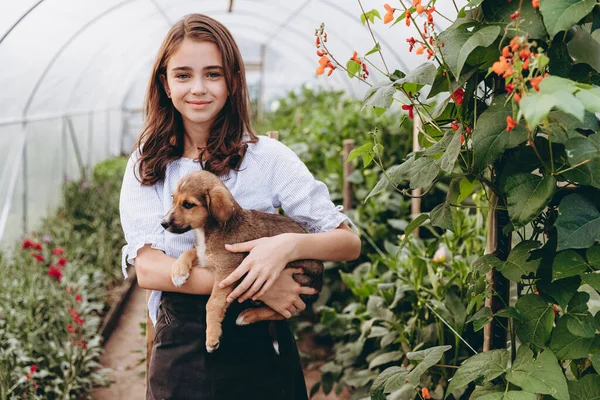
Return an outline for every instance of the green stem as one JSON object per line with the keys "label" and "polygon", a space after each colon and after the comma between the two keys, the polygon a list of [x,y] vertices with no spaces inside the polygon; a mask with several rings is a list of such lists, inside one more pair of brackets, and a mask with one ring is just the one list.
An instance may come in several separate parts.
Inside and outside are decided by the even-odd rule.
{"label": "green stem", "polygon": [[558,171],[552,174],[555,175],[559,175],[574,169],[591,161],[592,160],[585,160],[575,165],[563,170]]}
{"label": "green stem", "polygon": [[[372,38],[377,47],[378,43],[375,38],[371,28],[370,25],[368,18],[365,17],[366,24],[368,28]],[[387,72],[387,75],[389,75],[389,70],[387,66],[382,53],[380,49],[378,51],[380,55],[385,68]],[[363,13],[364,15],[365,13],[364,9],[360,0],[358,0],[358,3]]]}

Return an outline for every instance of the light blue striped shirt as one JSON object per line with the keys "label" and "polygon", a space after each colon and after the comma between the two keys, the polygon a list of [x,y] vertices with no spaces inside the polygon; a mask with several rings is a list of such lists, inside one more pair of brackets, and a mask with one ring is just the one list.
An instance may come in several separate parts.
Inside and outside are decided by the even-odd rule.
{"label": "light blue striped shirt", "polygon": [[[355,229],[354,225],[342,211],[342,206],[336,206],[331,202],[329,192],[324,183],[316,180],[295,153],[279,141],[260,135],[258,143],[250,143],[239,171],[232,171],[220,178],[237,201],[243,208],[275,213],[277,208],[281,207],[287,215],[299,223],[310,233],[331,231],[345,221]],[[172,204],[172,194],[178,181],[187,174],[201,169],[200,162],[187,158],[181,158],[168,164],[166,169],[165,178],[152,186],[142,186],[134,174],[135,161],[139,155],[136,150],[129,160],[123,180],[120,198],[120,217],[127,244],[122,249],[122,264],[123,274],[127,279],[127,262],[132,264],[138,250],[146,244],[151,244],[152,248],[160,249],[169,256],[178,258],[184,251],[194,247],[194,232],[190,231],[183,234],[175,234],[165,231],[160,224],[161,219],[169,210]],[[148,305],[151,320],[155,325],[162,291],[152,291]]]}

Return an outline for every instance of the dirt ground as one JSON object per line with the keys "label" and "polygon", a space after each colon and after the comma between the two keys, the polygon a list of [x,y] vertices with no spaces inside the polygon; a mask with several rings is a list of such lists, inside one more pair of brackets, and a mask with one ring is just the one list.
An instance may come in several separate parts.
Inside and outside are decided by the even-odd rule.
{"label": "dirt ground", "polygon": [[[145,363],[139,364],[142,357],[141,351],[145,346],[145,339],[141,334],[140,323],[145,322],[146,305],[145,300],[145,291],[136,285],[125,306],[117,326],[105,345],[105,351],[101,359],[101,364],[106,367],[112,369],[111,378],[113,382],[110,387],[96,389],[93,394],[93,400],[143,400],[145,396]],[[319,369],[304,370],[308,390],[321,378]],[[326,396],[320,391],[313,396],[311,400],[334,400],[339,398],[333,392]],[[301,351],[310,352],[310,343],[301,343]],[[339,399],[348,398],[343,396]]]}

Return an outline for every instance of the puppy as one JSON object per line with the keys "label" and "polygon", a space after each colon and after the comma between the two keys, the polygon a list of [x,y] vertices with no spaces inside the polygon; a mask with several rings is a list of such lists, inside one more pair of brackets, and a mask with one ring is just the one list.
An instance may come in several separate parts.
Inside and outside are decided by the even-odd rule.
{"label": "puppy", "polygon": [[[225,186],[217,176],[207,171],[197,171],[187,175],[179,181],[173,195],[173,205],[160,224],[169,232],[179,234],[195,229],[195,248],[185,251],[172,265],[171,277],[174,285],[179,287],[187,281],[191,268],[196,264],[210,269],[214,275],[214,286],[206,308],[206,347],[208,352],[213,352],[219,347],[222,330],[222,324],[228,304],[227,297],[237,284],[222,288],[217,285],[237,268],[248,253],[231,253],[225,249],[225,244],[239,243],[289,232],[294,233],[307,233],[300,225],[288,217],[282,215],[242,209]],[[302,285],[311,287],[320,292],[322,285],[323,264],[315,260],[298,260],[288,264],[285,268],[302,268],[303,274],[293,274],[294,280]],[[267,306],[244,310],[237,319],[237,323],[243,325],[263,320],[282,320],[283,316]],[[300,295],[304,302],[314,301],[317,295]]]}

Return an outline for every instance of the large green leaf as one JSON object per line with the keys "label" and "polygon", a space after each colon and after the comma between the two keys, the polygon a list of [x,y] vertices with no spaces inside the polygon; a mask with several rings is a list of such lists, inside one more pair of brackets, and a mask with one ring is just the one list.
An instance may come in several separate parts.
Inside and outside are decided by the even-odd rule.
{"label": "large green leaf", "polygon": [[408,383],[416,389],[419,385],[421,375],[427,371],[432,366],[439,362],[445,352],[453,347],[449,345],[444,346],[438,346],[415,352],[410,352],[406,354],[406,357],[411,360],[422,360],[408,375],[407,378]]}
{"label": "large green leaf", "polygon": [[586,273],[582,275],[582,277],[583,281],[594,289],[600,292],[600,274],[594,273]]}
{"label": "large green leaf", "polygon": [[589,112],[598,113],[600,112],[600,88],[595,87],[590,89],[582,90],[576,93],[576,96],[584,106]]}
{"label": "large green leaf", "polygon": [[[404,85],[410,83],[415,84],[419,87],[426,85],[431,85],[434,81],[437,73],[437,69],[435,65],[430,62],[426,62],[408,73],[405,77],[395,81],[396,87],[400,86],[404,87]],[[406,86],[404,90],[410,91]]]}
{"label": "large green leaf", "polygon": [[453,169],[461,149],[461,140],[462,130],[454,133],[450,141],[446,150],[441,157],[438,162],[440,169],[448,173],[452,172],[452,168]]}
{"label": "large green leaf", "polygon": [[475,48],[480,47],[487,47],[493,44],[501,31],[500,26],[487,26],[473,33],[471,37],[467,40],[460,50],[457,61],[457,72],[454,76],[459,76],[469,55],[470,55]]}
{"label": "large green leaf", "polygon": [[490,269],[495,268],[497,269],[502,267],[503,261],[499,260],[497,257],[492,254],[486,254],[476,260],[473,264],[473,270],[477,273],[481,275],[485,275]]}
{"label": "large green leaf", "polygon": [[557,254],[552,265],[552,281],[556,281],[556,280],[579,275],[587,269],[587,263],[580,254],[573,250],[565,250]]}
{"label": "large green leaf", "polygon": [[567,91],[558,91],[549,94],[541,92],[527,95],[521,98],[519,114],[524,116],[530,127],[534,127],[540,124],[543,120],[547,118],[551,110],[556,108],[572,115],[583,122],[585,114],[585,109],[582,103],[572,94]]}
{"label": "large green leaf", "polygon": [[475,129],[472,136],[473,140],[475,164],[478,169],[482,169],[491,164],[503,154],[506,149],[513,148],[526,141],[528,137],[525,129],[520,125],[508,133],[506,127],[506,120],[508,116],[512,116],[512,106],[510,102],[505,105],[506,99],[505,95],[494,97],[490,106],[479,118]]}
{"label": "large green leaf", "polygon": [[430,157],[423,156],[413,162],[410,169],[410,188],[424,188],[429,187],[437,176],[440,170],[436,160]]}
{"label": "large green leaf", "polygon": [[537,400],[537,395],[523,391],[509,391],[507,392],[502,392],[490,393],[483,396],[477,397],[471,397],[471,399],[475,400]]}
{"label": "large green leaf", "polygon": [[[386,398],[384,392],[388,393],[394,390],[396,386],[401,387],[405,384],[406,377],[409,371],[402,367],[393,366],[384,370],[374,381],[370,390],[371,396],[373,400],[385,400]],[[390,390],[386,392],[385,389],[389,384]]]}
{"label": "large green leaf", "polygon": [[400,351],[393,351],[380,354],[371,360],[369,364],[369,369],[373,369],[373,368],[393,362],[401,360],[404,356],[404,352]]}
{"label": "large green leaf", "polygon": [[523,316],[522,320],[515,320],[516,333],[521,342],[530,342],[539,347],[544,347],[547,341],[550,339],[554,320],[554,315],[553,308],[539,296],[534,294],[528,294],[518,299],[515,307]]}
{"label": "large green leaf", "polygon": [[540,292],[553,298],[563,309],[567,307],[568,304],[577,291],[581,284],[581,276],[574,276],[572,277],[563,279],[554,283],[550,283],[550,278],[537,280],[537,287]]}
{"label": "large green leaf", "polygon": [[491,350],[491,351],[479,353],[467,359],[459,368],[451,380],[446,393],[446,398],[455,390],[461,388],[476,380],[480,377],[484,377],[485,382],[490,381],[506,372],[510,353],[506,350]]}
{"label": "large green leaf", "polygon": [[568,381],[568,386],[570,395],[572,400],[600,400],[600,376],[596,374],[587,374],[581,378],[577,381]]}
{"label": "large green leaf", "polygon": [[[531,1],[501,1],[483,1],[482,8],[485,18],[488,23],[501,24],[504,32],[506,32],[507,38],[511,38],[515,36],[528,36],[535,39],[545,38],[546,34],[546,30],[541,17],[537,10],[533,7]],[[521,20],[518,26],[511,20],[510,16],[520,9]]]}
{"label": "large green leaf", "polygon": [[553,37],[559,32],[567,30],[577,23],[583,18],[590,13],[596,4],[596,0],[541,0],[539,9],[543,17],[544,23],[550,36]]}
{"label": "large green leaf", "polygon": [[552,175],[542,176],[525,173],[517,173],[507,177],[504,183],[503,191],[506,195],[509,216],[515,228],[521,227],[527,224],[537,217],[542,210],[546,207],[556,190],[556,180]]}
{"label": "large green leaf", "polygon": [[550,347],[557,357],[563,360],[569,360],[582,358],[586,357],[594,339],[577,336],[571,333],[567,325],[570,319],[566,315],[560,318],[559,318],[553,331],[550,343]]}
{"label": "large green leaf", "polygon": [[365,94],[363,101],[363,107],[371,106],[385,109],[389,108],[392,102],[396,89],[393,82],[387,81],[382,81],[372,86]]}
{"label": "large green leaf", "polygon": [[569,163],[569,164],[573,166],[586,160],[591,160],[600,156],[600,145],[596,141],[584,136],[580,135],[570,139],[565,142],[565,148]]}
{"label": "large green leaf", "polygon": [[593,39],[590,33],[581,27],[577,27],[575,36],[567,45],[569,54],[576,63],[585,63],[589,65],[598,72],[600,72],[600,43]]}
{"label": "large green leaf", "polygon": [[536,241],[524,241],[516,245],[511,251],[505,263],[495,266],[506,278],[516,282],[520,282],[523,276],[527,276],[532,273],[535,273],[541,261],[541,259],[528,260],[530,256],[530,251],[539,248],[540,243]]}
{"label": "large green leaf", "polygon": [[600,239],[600,213],[592,203],[584,197],[578,194],[572,194],[564,197],[559,206],[558,213],[559,215],[555,224],[558,235],[558,241],[557,252],[569,248],[587,248],[593,245],[596,241]]}
{"label": "large green leaf", "polygon": [[600,269],[600,245],[594,245],[586,250],[586,259],[588,263],[592,268],[596,269]]}
{"label": "large green leaf", "polygon": [[454,208],[445,202],[435,207],[430,213],[431,224],[446,230],[454,231],[453,221],[453,217],[455,213]]}
{"label": "large green leaf", "polygon": [[506,374],[506,379],[526,391],[532,393],[548,394],[558,400],[569,400],[568,389],[566,379],[555,355],[549,350],[545,350],[534,359],[534,355],[531,349],[526,345],[521,345],[518,350],[517,354],[510,371]]}
{"label": "large green leaf", "polygon": [[439,35],[439,42],[443,42],[445,44],[441,49],[442,54],[446,63],[455,77],[460,75],[458,72],[458,58],[461,50],[471,36],[471,33],[465,29],[458,29],[451,26]]}

